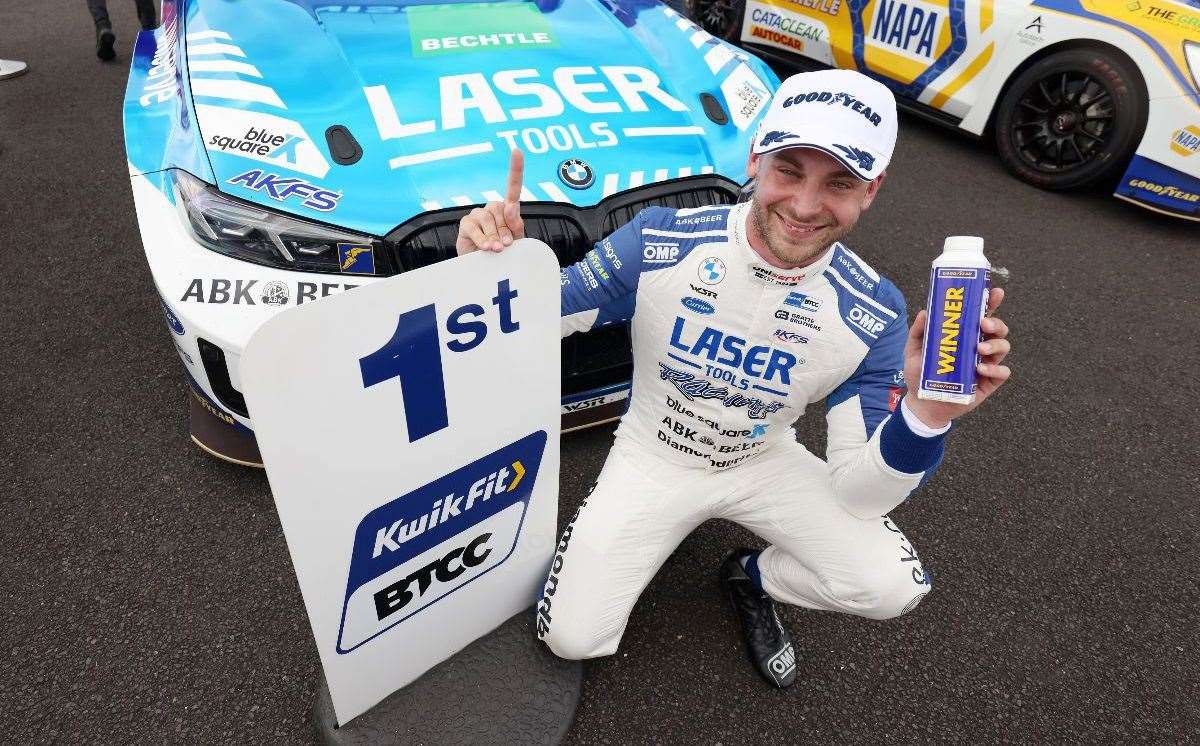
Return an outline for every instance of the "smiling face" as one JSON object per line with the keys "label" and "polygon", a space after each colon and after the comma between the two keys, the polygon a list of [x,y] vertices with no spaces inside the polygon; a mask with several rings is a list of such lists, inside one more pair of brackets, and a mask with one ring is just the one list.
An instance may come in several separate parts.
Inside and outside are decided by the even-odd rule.
{"label": "smiling face", "polygon": [[857,178],[833,157],[812,148],[794,147],[761,155],[751,153],[747,173],[756,180],[747,231],[750,242],[757,252],[773,264],[787,268],[801,267],[811,263],[853,228],[862,212],[869,208],[886,174],[882,174],[870,183]]}

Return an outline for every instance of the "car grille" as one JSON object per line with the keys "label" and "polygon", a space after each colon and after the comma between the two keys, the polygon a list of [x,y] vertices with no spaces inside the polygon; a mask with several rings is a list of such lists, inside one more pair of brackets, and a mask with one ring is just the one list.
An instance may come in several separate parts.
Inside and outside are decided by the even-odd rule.
{"label": "car grille", "polygon": [[[584,208],[558,203],[521,203],[526,235],[544,242],[553,249],[561,267],[579,261],[593,245],[633,218],[641,210],[650,206],[663,206],[678,209],[737,202],[741,194],[741,186],[723,177],[708,175],[657,183],[609,197],[596,206]],[[562,341],[563,396],[629,380],[632,373],[632,358],[627,324],[570,336]],[[454,257],[458,222],[472,207],[458,207],[420,215],[393,231],[387,238],[391,266],[411,270]]]}

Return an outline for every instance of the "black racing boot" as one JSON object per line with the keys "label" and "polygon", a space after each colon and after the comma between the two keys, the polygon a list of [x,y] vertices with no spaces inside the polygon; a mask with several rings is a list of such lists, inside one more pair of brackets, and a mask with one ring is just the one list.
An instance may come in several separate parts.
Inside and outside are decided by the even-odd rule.
{"label": "black racing boot", "polygon": [[115,41],[115,35],[111,27],[110,23],[105,21],[96,24],[96,53],[98,58],[104,61],[112,61],[115,57],[114,47]]}
{"label": "black racing boot", "polygon": [[796,676],[796,656],[791,637],[780,621],[771,598],[756,586],[741,564],[743,558],[755,552],[742,547],[730,554],[721,565],[719,575],[721,583],[727,591],[734,610],[741,622],[750,656],[760,673],[776,687],[785,688],[794,683]]}
{"label": "black racing boot", "polygon": [[140,0],[136,3],[137,9],[137,15],[140,23],[143,30],[151,30],[156,28],[158,24],[155,6],[152,0]]}

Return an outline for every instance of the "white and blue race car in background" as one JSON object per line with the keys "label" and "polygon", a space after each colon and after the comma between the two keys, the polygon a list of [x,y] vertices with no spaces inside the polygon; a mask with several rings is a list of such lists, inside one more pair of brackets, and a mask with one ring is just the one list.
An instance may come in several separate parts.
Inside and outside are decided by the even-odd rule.
{"label": "white and blue race car in background", "polygon": [[[762,61],[708,34],[654,0],[507,0],[482,4],[419,0],[254,0],[163,0],[161,28],[138,36],[124,107],[127,156],[144,250],[188,381],[192,440],[215,455],[241,463],[260,464],[239,375],[239,357],[252,332],[274,313],[453,256],[457,222],[470,207],[501,198],[511,148],[526,152],[523,214],[528,235],[549,243],[563,265],[579,260],[592,245],[649,204],[690,207],[737,200],[747,178],[744,170],[751,136],[779,80]],[[563,341],[564,430],[595,424],[618,416],[627,398],[631,365],[626,328],[616,326]]]}

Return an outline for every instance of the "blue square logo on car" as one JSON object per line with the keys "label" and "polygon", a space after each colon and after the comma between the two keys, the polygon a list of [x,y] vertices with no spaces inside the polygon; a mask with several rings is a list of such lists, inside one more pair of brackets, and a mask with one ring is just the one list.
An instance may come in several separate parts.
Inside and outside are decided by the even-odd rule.
{"label": "blue square logo on car", "polygon": [[337,244],[339,265],[342,272],[354,274],[375,274],[375,264],[372,246],[356,244],[341,243]]}

